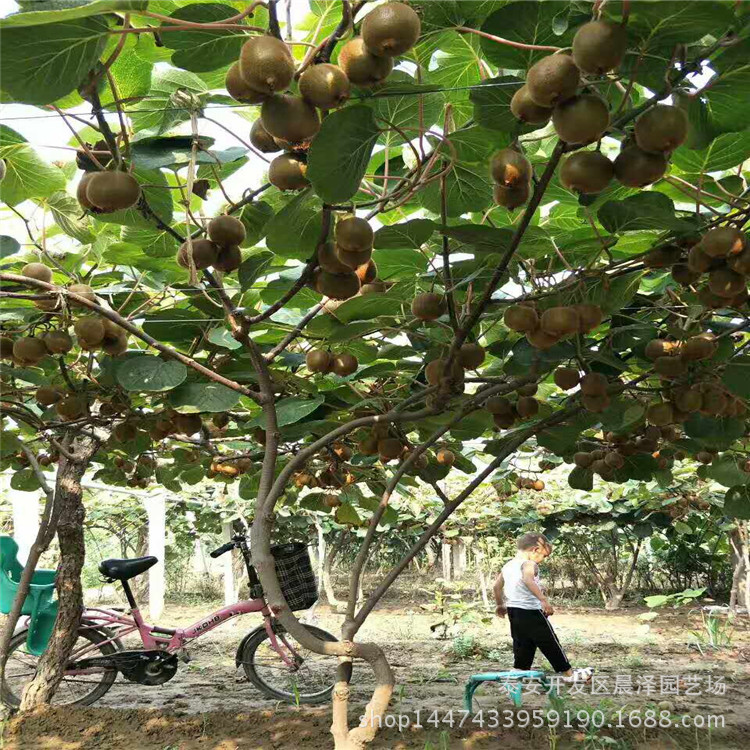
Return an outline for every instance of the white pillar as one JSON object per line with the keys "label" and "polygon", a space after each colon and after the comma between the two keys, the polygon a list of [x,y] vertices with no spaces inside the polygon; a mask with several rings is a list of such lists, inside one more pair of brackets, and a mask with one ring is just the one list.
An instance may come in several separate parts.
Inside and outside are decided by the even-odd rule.
{"label": "white pillar", "polygon": [[21,564],[25,564],[30,549],[37,536],[39,525],[40,498],[38,492],[23,492],[10,489],[9,493],[12,499],[12,507],[14,538],[19,548],[18,559]]}
{"label": "white pillar", "polygon": [[[233,563],[233,552],[227,552],[221,558],[224,589],[224,604],[227,606],[236,603],[236,595],[234,586]],[[234,535],[234,531],[232,523],[224,523],[222,526],[223,536],[226,541],[230,541]]]}
{"label": "white pillar", "polygon": [[447,581],[451,581],[451,545],[443,542],[441,546],[442,554],[443,579]]}
{"label": "white pillar", "polygon": [[149,610],[152,620],[160,617],[164,609],[165,589],[165,550],[166,528],[166,504],[164,495],[157,495],[144,498],[144,502],[148,517],[148,554],[158,558],[159,562],[149,570]]}

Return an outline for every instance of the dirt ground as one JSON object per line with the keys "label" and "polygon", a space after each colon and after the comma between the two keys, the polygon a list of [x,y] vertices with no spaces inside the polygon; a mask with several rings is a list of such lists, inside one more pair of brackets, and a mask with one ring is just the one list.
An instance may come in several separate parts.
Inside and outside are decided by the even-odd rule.
{"label": "dirt ground", "polygon": [[[371,748],[438,750],[502,748],[509,750],[539,748],[709,748],[717,750],[750,746],[750,626],[746,619],[736,621],[728,648],[712,649],[690,631],[701,632],[699,615],[685,611],[663,613],[648,627],[637,619],[638,610],[608,613],[601,610],[563,609],[551,619],[572,663],[596,667],[597,683],[555,705],[561,725],[534,728],[533,709],[550,708],[545,696],[525,695],[522,710],[512,715],[510,701],[497,685],[489,685],[476,693],[473,718],[462,715],[463,687],[469,675],[512,667],[507,621],[469,625],[458,639],[436,640],[429,627],[437,618],[417,608],[396,606],[375,611],[359,635],[361,640],[372,640],[383,647],[397,679],[390,712],[403,727],[383,728]],[[246,631],[258,624],[259,617],[249,616],[232,620],[196,642],[190,650],[194,661],[181,667],[172,681],[157,687],[135,685],[120,679],[100,702],[88,709],[50,709],[23,719],[7,720],[1,748],[17,750],[86,750],[100,748],[126,748],[130,750],[314,750],[331,748],[329,708],[297,708],[264,699],[234,667],[235,648]],[[350,722],[356,724],[374,684],[367,666],[356,667]],[[166,624],[188,625],[209,611],[210,606],[169,608],[161,619]],[[336,634],[342,617],[326,607],[318,607],[312,622]],[[662,727],[645,727],[649,708],[662,720]],[[616,681],[622,689],[629,678],[634,694],[613,694]],[[678,681],[678,694],[662,694]],[[724,729],[697,725],[724,722]],[[537,666],[549,666],[538,655]],[[590,722],[604,722],[603,728],[595,728]]]}

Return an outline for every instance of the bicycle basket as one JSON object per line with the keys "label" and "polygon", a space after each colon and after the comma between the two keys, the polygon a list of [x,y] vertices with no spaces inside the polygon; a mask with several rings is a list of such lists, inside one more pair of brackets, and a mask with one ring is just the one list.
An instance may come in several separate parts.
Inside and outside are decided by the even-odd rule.
{"label": "bicycle basket", "polygon": [[[300,543],[290,543],[271,547],[271,552],[275,561],[276,571],[281,589],[289,606],[292,611],[308,609],[318,600],[318,593],[316,580],[306,544]],[[263,597],[263,591],[254,568],[251,565],[251,583],[250,590],[252,598],[259,598]]]}

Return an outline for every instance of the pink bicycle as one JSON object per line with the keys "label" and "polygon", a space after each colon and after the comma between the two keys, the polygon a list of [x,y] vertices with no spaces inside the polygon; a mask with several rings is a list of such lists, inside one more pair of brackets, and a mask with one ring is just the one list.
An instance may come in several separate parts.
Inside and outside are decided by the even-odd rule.
{"label": "pink bicycle", "polygon": [[[261,612],[264,622],[245,636],[236,651],[236,667],[242,666],[249,681],[267,697],[295,703],[317,703],[329,699],[335,680],[336,660],[309,651],[287,633],[266,604],[251,559],[246,537],[239,535],[209,554],[215,558],[235,548],[241,550],[248,572],[252,598],[218,610],[187,628],[170,628],[146,623],[143,619],[128,582],[157,563],[157,557],[104,560],[98,568],[108,582],[120,581],[130,609],[85,607],[74,647],[63,680],[53,703],[89,705],[103,697],[114,683],[119,671],[127,681],[144,685],[160,685],[175,677],[180,659],[189,661],[185,645],[234,617],[248,613]],[[291,609],[307,609],[317,598],[315,579],[305,544],[278,545],[272,549],[282,590]],[[25,686],[34,676],[38,659],[26,649],[26,633],[24,629],[15,635],[10,645],[1,695],[3,703],[11,707],[18,707]],[[143,648],[127,650],[121,639],[133,633],[139,634]],[[333,635],[315,626],[305,625],[310,633],[325,641],[337,641]]]}

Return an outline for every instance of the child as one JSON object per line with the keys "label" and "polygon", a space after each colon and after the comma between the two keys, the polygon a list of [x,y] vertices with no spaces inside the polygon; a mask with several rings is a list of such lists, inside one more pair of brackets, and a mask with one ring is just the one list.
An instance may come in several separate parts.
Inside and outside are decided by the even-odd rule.
{"label": "child", "polygon": [[591,679],[592,669],[572,669],[570,664],[548,619],[554,612],[539,584],[538,565],[552,553],[552,545],[542,533],[527,533],[517,539],[517,555],[504,565],[494,584],[494,594],[497,605],[496,614],[500,617],[508,615],[513,643],[514,669],[526,671],[531,669],[536,650],[538,647],[564,682],[586,682]]}

